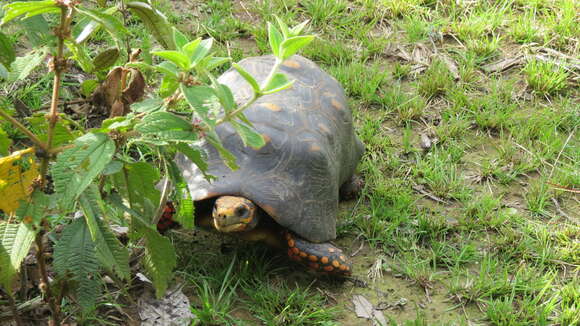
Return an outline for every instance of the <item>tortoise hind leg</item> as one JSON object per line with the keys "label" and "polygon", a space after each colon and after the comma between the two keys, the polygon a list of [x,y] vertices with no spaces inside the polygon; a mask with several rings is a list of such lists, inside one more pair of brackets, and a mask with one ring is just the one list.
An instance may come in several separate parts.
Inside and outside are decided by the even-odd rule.
{"label": "tortoise hind leg", "polygon": [[305,264],[310,268],[318,272],[326,273],[337,276],[347,276],[351,274],[352,265],[347,259],[346,255],[341,250],[330,243],[313,243],[299,237],[285,230],[284,234],[288,247],[288,254],[291,259]]}
{"label": "tortoise hind leg", "polygon": [[339,192],[339,196],[340,200],[344,201],[353,199],[357,197],[361,191],[364,185],[363,179],[359,175],[354,174],[340,187]]}

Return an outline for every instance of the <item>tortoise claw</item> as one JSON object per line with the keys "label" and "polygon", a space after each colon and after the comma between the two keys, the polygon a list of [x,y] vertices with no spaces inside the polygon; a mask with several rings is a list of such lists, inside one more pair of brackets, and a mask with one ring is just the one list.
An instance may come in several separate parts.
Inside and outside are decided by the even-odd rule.
{"label": "tortoise claw", "polygon": [[286,231],[285,237],[288,247],[288,256],[293,260],[301,263],[318,272],[338,276],[346,276],[351,274],[352,268],[351,263],[347,260],[347,256],[337,247],[329,243],[313,243],[298,237],[291,233]]}

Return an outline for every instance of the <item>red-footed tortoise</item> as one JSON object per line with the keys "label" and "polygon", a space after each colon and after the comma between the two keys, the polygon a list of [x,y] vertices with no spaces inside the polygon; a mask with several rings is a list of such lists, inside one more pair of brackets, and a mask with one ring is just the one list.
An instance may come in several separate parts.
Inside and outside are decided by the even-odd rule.
{"label": "red-footed tortoise", "polygon": [[[262,97],[245,111],[245,115],[266,141],[266,145],[257,150],[244,146],[241,139],[228,123],[217,126],[217,132],[224,145],[237,159],[239,169],[232,170],[225,166],[216,149],[207,143],[202,145],[208,157],[209,174],[217,178],[208,183],[197,166],[182,155],[176,156],[176,162],[183,174],[196,205],[196,225],[214,228],[218,231],[235,234],[246,240],[260,240],[274,246],[286,248],[291,259],[302,262],[318,271],[338,275],[348,275],[351,271],[351,264],[341,250],[329,242],[336,238],[336,222],[339,198],[354,194],[360,187],[360,180],[353,174],[364,151],[363,145],[354,133],[352,117],[342,88],[337,81],[309,60],[299,56],[294,56],[282,63],[281,72],[295,82],[291,88]],[[219,82],[230,87],[238,103],[246,103],[253,93],[250,86],[235,70],[231,69],[218,78]],[[244,59],[239,64],[261,83],[268,75],[274,63],[274,56],[262,56]]]}

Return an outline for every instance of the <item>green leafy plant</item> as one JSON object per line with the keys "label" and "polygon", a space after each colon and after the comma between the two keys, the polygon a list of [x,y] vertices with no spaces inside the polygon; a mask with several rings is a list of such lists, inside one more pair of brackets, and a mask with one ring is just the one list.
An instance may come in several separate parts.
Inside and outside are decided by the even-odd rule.
{"label": "green leafy plant", "polygon": [[[179,203],[178,219],[186,227],[193,227],[193,207],[188,190],[172,158],[177,151],[183,153],[203,170],[207,168],[203,155],[194,143],[202,139],[212,144],[232,170],[237,167],[235,157],[222,146],[215,128],[225,122],[235,128],[245,145],[258,148],[264,145],[264,140],[242,113],[259,98],[291,87],[294,82],[278,71],[281,64],[313,40],[314,36],[299,35],[307,22],[291,28],[277,18],[277,26],[268,23],[269,42],[276,59],[268,77],[260,84],[237,63],[231,64],[252,87],[254,94],[248,102],[237,105],[231,90],[217,80],[212,71],[216,68],[230,62],[230,58],[213,56],[213,39],[191,39],[169,24],[165,16],[146,2],[129,2],[109,8],[90,8],[77,1],[46,0],[32,2],[13,2],[3,6],[2,26],[23,18],[43,18],[42,14],[56,14],[59,23],[55,29],[56,42],[46,44],[23,57],[16,57],[13,43],[8,35],[0,32],[0,76],[8,82],[23,80],[50,54],[49,68],[54,77],[51,104],[45,119],[33,117],[26,123],[20,122],[5,108],[0,107],[0,116],[26,136],[32,147],[26,153],[34,152],[40,161],[37,169],[35,160],[23,160],[19,151],[0,161],[0,172],[28,173],[27,184],[0,184],[2,192],[17,186],[33,190],[21,193],[19,209],[4,212],[9,220],[0,222],[0,285],[12,299],[12,285],[20,265],[34,242],[37,248],[37,258],[42,281],[40,288],[51,310],[52,322],[58,325],[62,319],[62,305],[69,297],[80,306],[82,314],[92,313],[103,286],[97,273],[106,273],[119,282],[129,282],[131,275],[129,266],[130,246],[143,247],[142,263],[159,296],[163,295],[171,280],[176,261],[175,251],[169,239],[159,233],[155,227],[169,198]],[[79,123],[63,124],[75,120],[59,111],[63,75],[69,67],[68,60],[72,60],[83,70],[98,77],[75,86],[105,108],[104,118],[92,128],[84,128]],[[138,17],[163,48],[149,53],[165,61],[156,64],[139,60],[139,52],[129,48],[130,32],[118,16],[132,13]],[[86,43],[100,29],[106,31],[115,45],[92,57]],[[53,231],[58,223],[64,223],[64,228],[54,241],[54,260],[50,263],[45,260],[46,245],[42,236]],[[145,85],[144,72],[159,74],[162,81],[156,92],[144,101]],[[130,245],[124,245],[115,236],[109,224],[114,223],[129,226]],[[172,107],[184,104],[193,115],[190,120],[169,112]],[[0,135],[5,152],[12,142],[4,134]],[[146,160],[135,158],[135,152],[147,153]],[[52,281],[48,277],[49,270],[56,272],[57,279]],[[208,106],[217,108],[219,112],[209,112]]]}

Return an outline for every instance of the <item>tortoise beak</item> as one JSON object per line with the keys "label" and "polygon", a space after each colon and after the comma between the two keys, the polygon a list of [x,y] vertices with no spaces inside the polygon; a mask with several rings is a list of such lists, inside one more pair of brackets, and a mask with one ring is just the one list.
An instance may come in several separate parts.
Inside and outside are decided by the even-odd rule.
{"label": "tortoise beak", "polygon": [[232,207],[232,209],[214,209],[213,216],[213,223],[215,228],[220,232],[225,232],[227,233],[232,232],[236,232],[245,231],[248,225],[252,218],[245,219],[241,219],[235,215],[235,211]]}

